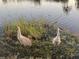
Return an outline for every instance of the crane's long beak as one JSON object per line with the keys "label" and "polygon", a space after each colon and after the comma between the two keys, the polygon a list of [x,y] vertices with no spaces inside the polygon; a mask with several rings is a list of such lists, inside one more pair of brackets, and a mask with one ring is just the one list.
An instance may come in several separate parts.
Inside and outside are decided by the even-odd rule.
{"label": "crane's long beak", "polygon": [[64,30],[60,27],[58,27],[59,31],[63,31]]}

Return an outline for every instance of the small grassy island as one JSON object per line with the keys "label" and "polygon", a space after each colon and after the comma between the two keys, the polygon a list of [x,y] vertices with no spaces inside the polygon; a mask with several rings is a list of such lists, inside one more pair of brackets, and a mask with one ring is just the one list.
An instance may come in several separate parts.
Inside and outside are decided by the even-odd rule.
{"label": "small grassy island", "polygon": [[[57,33],[57,27],[58,27],[57,23],[52,22],[52,23],[47,22],[49,21],[41,20],[26,20],[28,21],[21,19],[17,21],[7,22],[3,25],[3,27],[4,31],[3,29],[4,36],[3,36],[4,38],[0,40],[0,48],[1,46],[0,52],[0,56],[3,56],[7,59],[7,58],[14,59],[19,59],[23,58],[28,59],[71,59],[77,54],[78,50],[77,46],[78,42],[78,38],[77,38],[70,33],[62,29],[62,31],[60,31],[61,43],[59,46],[54,46],[51,41],[56,35]],[[20,43],[17,38],[17,26],[16,28],[17,24],[21,29],[21,31],[22,35],[23,35],[31,39],[32,41],[32,46],[28,47],[30,46],[26,46],[26,47],[20,44]]]}

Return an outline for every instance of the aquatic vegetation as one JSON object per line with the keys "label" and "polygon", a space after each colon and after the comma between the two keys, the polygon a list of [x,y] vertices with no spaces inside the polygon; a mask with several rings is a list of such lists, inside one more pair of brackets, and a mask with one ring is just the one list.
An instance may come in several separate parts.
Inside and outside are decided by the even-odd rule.
{"label": "aquatic vegetation", "polygon": [[[46,59],[48,57],[52,59],[52,58],[56,59],[67,58],[65,57],[70,58],[76,55],[76,53],[78,50],[77,51],[78,38],[77,38],[68,32],[63,30],[59,32],[61,33],[60,37],[61,35],[61,41],[62,41],[60,45],[58,46],[54,46],[51,41],[56,35],[57,28],[56,23],[51,24],[44,20],[26,20],[28,21],[21,19],[17,21],[12,22],[5,24],[4,24],[3,28],[4,26],[4,31],[5,35],[4,38],[5,36],[4,40],[6,43],[12,47],[14,48],[8,48],[6,49],[11,49],[10,52],[10,54],[15,54],[15,56],[18,52],[19,53],[18,58],[24,57],[28,57],[28,59],[31,57],[35,57],[33,58],[39,57],[43,57],[41,58]],[[22,46],[17,39],[16,34],[17,29],[16,27],[17,25],[21,27],[21,31],[23,35],[28,37],[32,39],[33,40],[32,45],[31,47],[27,46],[27,47]]]}

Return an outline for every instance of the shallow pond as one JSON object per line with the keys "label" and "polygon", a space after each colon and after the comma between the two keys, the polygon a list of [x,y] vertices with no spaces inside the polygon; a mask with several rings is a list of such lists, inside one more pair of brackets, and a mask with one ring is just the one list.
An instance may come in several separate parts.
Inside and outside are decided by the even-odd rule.
{"label": "shallow pond", "polygon": [[0,0],[0,25],[2,25],[4,21],[9,20],[18,19],[20,17],[24,17],[28,19],[36,18],[37,19],[41,18],[45,18],[49,20],[50,21],[58,21],[58,22],[60,25],[61,26],[66,28],[75,34],[77,34],[78,36],[79,32],[79,0]]}

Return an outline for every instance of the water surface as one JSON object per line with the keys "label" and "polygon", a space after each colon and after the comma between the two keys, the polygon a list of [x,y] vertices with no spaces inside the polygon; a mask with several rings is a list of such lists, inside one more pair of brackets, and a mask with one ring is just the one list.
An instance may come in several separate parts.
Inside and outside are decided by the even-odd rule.
{"label": "water surface", "polygon": [[28,19],[37,18],[37,19],[41,18],[45,18],[49,20],[59,21],[57,22],[61,25],[59,26],[62,26],[66,28],[72,32],[76,34],[79,34],[79,0],[0,0],[0,25],[3,24],[3,21],[17,19],[20,17],[22,17],[22,16]]}

